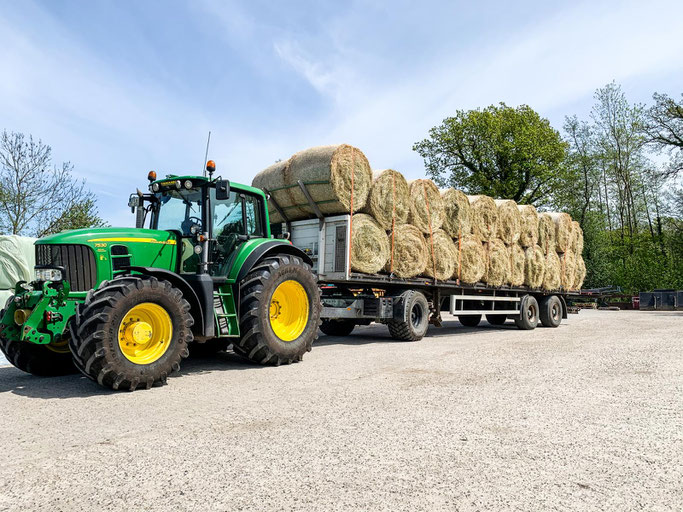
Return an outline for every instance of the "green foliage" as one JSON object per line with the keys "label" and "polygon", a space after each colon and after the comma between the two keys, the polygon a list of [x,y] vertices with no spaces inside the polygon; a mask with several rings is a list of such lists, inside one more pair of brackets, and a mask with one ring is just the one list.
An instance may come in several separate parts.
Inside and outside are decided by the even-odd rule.
{"label": "green foliage", "polygon": [[546,205],[551,202],[554,194],[566,173],[566,167],[562,165],[565,159],[567,145],[556,130],[552,128],[548,120],[540,117],[535,111],[525,105],[513,109],[502,103],[497,106],[493,105],[481,110],[459,111],[452,117],[446,118],[441,125],[430,129],[429,138],[415,144],[412,148],[423,157],[428,175],[442,186],[453,186],[471,194],[485,194],[496,197],[513,199],[522,204]]}
{"label": "green foliage", "polygon": [[92,197],[79,201],[71,205],[66,209],[45,228],[38,232],[38,236],[41,237],[64,231],[88,227],[104,227],[109,226],[99,216],[97,207]]}

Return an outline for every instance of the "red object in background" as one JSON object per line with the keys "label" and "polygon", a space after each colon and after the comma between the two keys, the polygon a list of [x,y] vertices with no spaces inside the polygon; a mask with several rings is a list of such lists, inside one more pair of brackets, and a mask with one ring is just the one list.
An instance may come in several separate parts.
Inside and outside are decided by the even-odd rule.
{"label": "red object in background", "polygon": [[632,297],[632,303],[633,309],[639,309],[640,303],[640,298],[639,296],[636,296]]}

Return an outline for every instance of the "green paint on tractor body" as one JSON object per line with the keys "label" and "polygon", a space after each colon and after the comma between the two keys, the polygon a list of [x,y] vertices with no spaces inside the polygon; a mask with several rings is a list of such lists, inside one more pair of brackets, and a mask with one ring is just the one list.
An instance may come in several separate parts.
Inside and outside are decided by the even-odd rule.
{"label": "green paint on tractor body", "polygon": [[[17,284],[14,297],[9,300],[0,321],[0,332],[7,338],[37,344],[54,344],[62,342],[68,335],[69,322],[90,291],[120,274],[137,274],[157,271],[168,271],[161,278],[182,280],[199,273],[209,274],[214,281],[213,300],[214,336],[227,337],[239,336],[238,308],[236,302],[238,275],[251,255],[264,244],[291,246],[288,242],[271,240],[265,194],[260,189],[238,184],[228,184],[229,196],[221,200],[216,197],[216,186],[226,182],[199,176],[169,176],[149,184],[150,194],[138,194],[139,202],[132,208],[143,208],[150,228],[94,228],[74,230],[45,237],[36,242],[37,265],[60,267],[63,272],[63,281],[23,283]],[[208,257],[201,253],[208,250]]]}

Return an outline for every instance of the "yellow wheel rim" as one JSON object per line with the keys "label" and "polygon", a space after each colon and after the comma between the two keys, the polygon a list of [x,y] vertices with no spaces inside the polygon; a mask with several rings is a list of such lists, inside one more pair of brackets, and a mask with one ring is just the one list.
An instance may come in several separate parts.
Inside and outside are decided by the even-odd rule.
{"label": "yellow wheel rim", "polygon": [[133,363],[143,365],[150,364],[162,357],[169,347],[173,333],[172,321],[168,313],[162,306],[152,303],[140,303],[129,310],[121,321],[118,332],[119,346],[124,356]]}
{"label": "yellow wheel rim", "polygon": [[290,342],[298,338],[302,333],[306,327],[309,315],[309,301],[306,291],[300,283],[294,280],[288,280],[281,283],[274,291],[270,303],[270,321],[271,327],[275,335],[283,341]]}
{"label": "yellow wheel rim", "polygon": [[68,340],[69,339],[65,338],[58,342],[48,343],[50,344],[45,345],[46,348],[56,353],[63,354],[71,352],[68,346]]}

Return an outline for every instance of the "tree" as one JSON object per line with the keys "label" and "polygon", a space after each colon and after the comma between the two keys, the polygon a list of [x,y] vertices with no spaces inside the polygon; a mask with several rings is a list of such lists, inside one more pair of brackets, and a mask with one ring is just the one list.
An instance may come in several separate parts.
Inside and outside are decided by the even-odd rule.
{"label": "tree", "polygon": [[95,202],[96,198],[85,186],[85,181],[79,181],[72,175],[73,165],[66,161],[60,166],[53,165],[50,146],[19,133],[3,131],[0,141],[0,233],[41,236],[61,230],[105,225],[98,213]]}
{"label": "tree", "polygon": [[668,176],[676,176],[683,168],[683,100],[679,103],[665,94],[654,93],[653,98],[656,102],[647,112],[647,123],[646,128],[649,141],[656,149],[668,151],[672,154],[672,160],[666,172]]}
{"label": "tree", "polygon": [[514,108],[501,103],[481,110],[457,111],[454,117],[446,118],[441,125],[430,129],[429,138],[415,144],[412,148],[423,157],[428,174],[442,186],[453,186],[472,194],[485,194],[500,198],[509,198],[521,203],[543,206],[552,202],[555,190],[562,181],[566,171],[564,165],[567,145],[548,121],[526,105]]}

